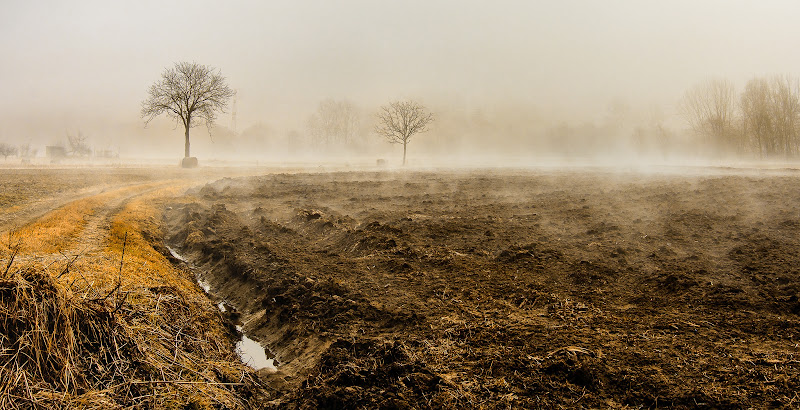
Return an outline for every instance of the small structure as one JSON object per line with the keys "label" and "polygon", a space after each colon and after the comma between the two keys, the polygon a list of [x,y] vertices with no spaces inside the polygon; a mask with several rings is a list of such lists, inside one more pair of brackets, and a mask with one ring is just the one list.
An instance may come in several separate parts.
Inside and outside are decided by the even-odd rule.
{"label": "small structure", "polygon": [[67,154],[66,152],[66,148],[62,146],[46,146],[46,155],[48,158],[55,159],[65,158]]}
{"label": "small structure", "polygon": [[181,166],[184,168],[194,168],[198,167],[198,161],[197,157],[184,157],[181,162]]}
{"label": "small structure", "polygon": [[109,149],[104,149],[106,150],[99,150],[95,152],[96,157],[103,158],[119,158],[119,154],[118,153],[114,151]]}

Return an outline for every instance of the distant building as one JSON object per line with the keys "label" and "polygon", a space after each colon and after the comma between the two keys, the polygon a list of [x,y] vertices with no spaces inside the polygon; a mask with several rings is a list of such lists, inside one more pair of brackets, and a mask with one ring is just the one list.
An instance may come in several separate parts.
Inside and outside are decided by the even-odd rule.
{"label": "distant building", "polygon": [[96,157],[103,158],[118,158],[119,154],[116,152],[112,150],[99,150],[95,152]]}
{"label": "distant building", "polygon": [[62,158],[66,157],[67,153],[66,152],[66,148],[62,146],[46,146],[46,156],[49,158]]}

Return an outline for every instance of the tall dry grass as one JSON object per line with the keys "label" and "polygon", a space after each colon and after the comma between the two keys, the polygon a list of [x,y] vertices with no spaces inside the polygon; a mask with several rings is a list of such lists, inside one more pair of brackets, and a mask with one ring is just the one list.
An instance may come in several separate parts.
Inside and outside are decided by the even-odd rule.
{"label": "tall dry grass", "polygon": [[[160,202],[170,191],[157,191],[130,202],[111,218],[105,247],[65,258],[60,264],[14,260],[20,252],[36,249],[33,241],[42,239],[41,235],[31,239],[24,231],[0,251],[0,408],[246,408],[255,391],[261,391],[252,371],[241,363],[233,352],[231,333],[217,311],[194,282],[191,272],[171,265],[160,246]],[[75,217],[71,209],[64,209],[63,219]],[[65,221],[57,220],[50,226],[59,226]]]}

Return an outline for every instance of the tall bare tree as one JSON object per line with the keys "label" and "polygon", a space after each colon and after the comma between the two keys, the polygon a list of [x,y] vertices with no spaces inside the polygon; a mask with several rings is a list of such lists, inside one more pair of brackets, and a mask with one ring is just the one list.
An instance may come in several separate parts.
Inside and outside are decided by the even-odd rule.
{"label": "tall bare tree", "polygon": [[758,78],[753,78],[746,84],[745,88],[740,97],[740,103],[742,119],[743,131],[751,146],[754,146],[760,157],[767,155],[772,155],[776,153],[776,146],[774,136],[774,124],[772,104],[772,94],[770,84],[766,79]]}
{"label": "tall bare tree", "polygon": [[233,96],[234,92],[227,84],[225,79],[218,70],[208,66],[195,63],[179,62],[172,68],[165,69],[160,79],[150,87],[147,98],[142,104],[141,114],[146,124],[159,115],[164,114],[182,124],[185,129],[185,158],[190,158],[190,128],[204,123],[210,130],[215,120],[217,111],[225,111],[229,98]]}
{"label": "tall bare tree", "polygon": [[391,143],[403,144],[403,165],[406,165],[407,145],[413,135],[427,131],[427,127],[434,119],[433,114],[429,113],[422,105],[413,101],[395,101],[386,106],[382,106],[377,115],[379,121],[375,129],[376,133],[386,138]]}
{"label": "tall bare tree", "polygon": [[736,107],[735,93],[733,84],[726,80],[711,80],[694,87],[686,92],[679,106],[681,112],[687,120],[694,131],[699,135],[705,138],[717,149],[742,149],[740,134],[734,126]]}
{"label": "tall bare tree", "polygon": [[771,103],[774,135],[777,153],[782,154],[788,157],[797,153],[798,143],[798,132],[800,132],[800,85],[798,85],[798,81],[787,76],[777,76],[772,79],[772,95]]}
{"label": "tall bare tree", "polygon": [[314,139],[316,143],[327,146],[332,144],[341,145],[347,145],[352,143],[358,131],[359,125],[359,112],[356,106],[352,103],[346,100],[338,101],[331,99],[327,99],[319,103],[316,113],[312,114],[308,121],[309,132]]}

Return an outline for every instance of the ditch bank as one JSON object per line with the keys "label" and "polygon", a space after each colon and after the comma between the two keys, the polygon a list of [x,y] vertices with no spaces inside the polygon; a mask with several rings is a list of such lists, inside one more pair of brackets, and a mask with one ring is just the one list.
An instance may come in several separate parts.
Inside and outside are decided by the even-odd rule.
{"label": "ditch bank", "polygon": [[255,370],[264,373],[273,373],[277,371],[275,365],[274,354],[267,348],[251,338],[245,333],[241,322],[241,318],[236,309],[223,299],[219,298],[208,282],[202,276],[202,272],[198,272],[186,258],[181,255],[174,249],[168,246],[166,247],[172,257],[194,273],[197,284],[216,305],[219,311],[225,319],[228,325],[233,324],[239,338],[235,345],[235,351],[243,363]]}
{"label": "ditch bank", "polygon": [[[224,306],[230,323],[239,325],[242,333],[265,347],[273,358],[276,368],[259,369],[258,374],[278,397],[269,404],[278,407],[376,407],[412,408],[424,403],[438,407],[447,406],[445,400],[452,401],[452,395],[442,395],[447,383],[413,356],[403,342],[392,337],[406,327],[418,325],[414,313],[387,309],[349,289],[328,272],[311,270],[303,261],[292,260],[305,250],[280,250],[290,258],[279,256],[264,233],[253,231],[241,221],[240,216],[221,205],[205,206],[196,203],[174,207],[166,212],[169,246],[190,263],[199,280],[208,286],[213,299]],[[434,399],[442,402],[435,406]]]}

